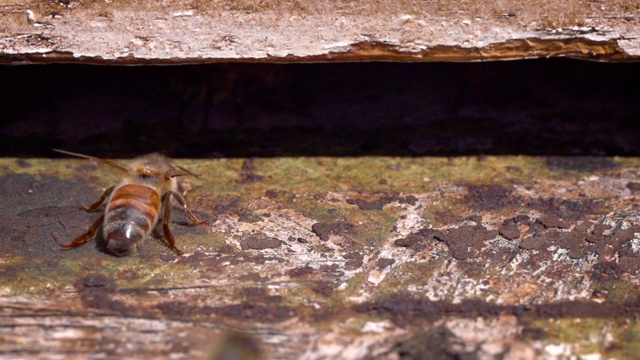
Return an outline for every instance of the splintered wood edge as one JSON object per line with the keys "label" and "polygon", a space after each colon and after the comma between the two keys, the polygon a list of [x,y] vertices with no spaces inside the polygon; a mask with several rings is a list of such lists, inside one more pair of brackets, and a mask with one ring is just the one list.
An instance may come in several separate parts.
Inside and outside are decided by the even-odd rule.
{"label": "splintered wood edge", "polygon": [[640,57],[632,56],[626,53],[615,40],[605,41],[595,41],[580,38],[563,40],[531,38],[513,40],[493,44],[480,48],[467,48],[441,45],[418,52],[401,51],[398,46],[379,42],[362,42],[351,45],[348,50],[310,56],[294,56],[255,58],[184,58],[148,59],[131,56],[108,59],[97,57],[79,56],[66,52],[29,53],[25,54],[0,55],[0,64],[57,63],[70,63],[112,65],[164,65],[197,64],[228,62],[289,63],[342,62],[371,61],[410,62],[432,62],[437,61],[458,62],[506,60],[559,57],[609,62],[630,61],[639,61]]}

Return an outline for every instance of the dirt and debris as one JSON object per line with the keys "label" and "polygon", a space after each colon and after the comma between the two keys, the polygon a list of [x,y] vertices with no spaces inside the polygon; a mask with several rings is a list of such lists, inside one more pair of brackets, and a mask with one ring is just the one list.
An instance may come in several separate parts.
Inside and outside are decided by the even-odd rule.
{"label": "dirt and debris", "polygon": [[261,216],[254,213],[245,209],[241,209],[238,213],[238,220],[239,222],[250,223],[256,223],[261,222],[262,218]]}
{"label": "dirt and debris", "polygon": [[449,248],[453,257],[459,260],[463,260],[476,257],[481,249],[481,248],[485,246],[485,242],[496,238],[497,232],[493,230],[489,230],[479,224],[474,226],[462,226],[457,228],[453,228],[445,232],[437,233],[433,236],[437,239],[445,243]]}
{"label": "dirt and debris", "polygon": [[469,184],[467,188],[468,193],[462,201],[471,206],[477,211],[495,211],[510,205],[514,199],[511,195],[511,190],[503,186],[493,185],[475,185]]}
{"label": "dirt and debris", "polygon": [[415,251],[419,252],[424,249],[427,241],[434,239],[439,232],[438,230],[430,229],[422,229],[415,233],[410,233],[407,237],[395,240],[394,243],[397,246],[410,248]]}
{"label": "dirt and debris", "polygon": [[376,265],[379,270],[382,270],[388,267],[389,267],[395,263],[395,259],[389,258],[378,258],[377,263]]}
{"label": "dirt and debris", "polygon": [[355,205],[362,210],[382,210],[383,206],[388,204],[393,201],[391,197],[383,197],[376,200],[370,202],[363,199],[346,199],[346,203],[351,205]]}
{"label": "dirt and debris", "polygon": [[343,255],[346,260],[345,265],[346,268],[360,268],[363,264],[364,255],[360,253],[356,252],[351,252]]}
{"label": "dirt and debris", "polygon": [[313,291],[326,297],[331,297],[335,291],[334,286],[332,286],[329,282],[321,281],[315,284],[312,288]]}
{"label": "dirt and debris", "polygon": [[[429,241],[438,240],[446,244],[451,252],[451,256],[459,260],[465,260],[477,258],[490,241],[494,239],[499,235],[508,240],[515,242],[520,249],[547,252],[553,251],[557,248],[566,250],[569,257],[573,259],[582,259],[591,255],[596,255],[604,259],[618,258],[623,270],[633,275],[638,273],[639,266],[633,264],[640,261],[639,255],[631,249],[631,242],[640,231],[640,225],[633,225],[625,229],[620,229],[621,223],[616,230],[610,225],[596,223],[588,221],[583,221],[572,224],[554,217],[544,216],[531,222],[528,216],[507,219],[500,226],[497,231],[488,229],[480,224],[459,226],[448,230],[442,230],[426,228],[394,241],[396,246],[409,248],[417,252],[421,252],[426,248]],[[524,234],[520,233],[522,227]]]}
{"label": "dirt and debris", "polygon": [[128,305],[112,297],[118,292],[116,283],[114,279],[101,274],[89,274],[79,279],[75,284],[75,288],[79,295],[82,303],[87,308],[101,311],[112,312],[122,315],[139,315],[139,309]]}
{"label": "dirt and debris", "polygon": [[626,186],[631,192],[635,194],[635,193],[640,192],[640,183],[638,182],[628,182]]}
{"label": "dirt and debris", "polygon": [[296,310],[288,306],[279,305],[275,302],[262,300],[253,302],[248,301],[229,305],[216,307],[210,306],[198,306],[188,305],[183,302],[163,302],[155,306],[165,316],[171,318],[191,318],[194,314],[198,318],[204,318],[214,316],[218,316],[235,320],[235,321],[250,320],[260,323],[276,323],[281,322],[296,316]]}
{"label": "dirt and debris", "polygon": [[562,170],[571,171],[592,172],[612,169],[616,167],[616,163],[605,157],[595,157],[597,158],[578,156],[574,156],[570,157],[547,157],[547,165],[550,169],[555,171]]}
{"label": "dirt and debris", "polygon": [[273,249],[278,248],[282,245],[282,241],[274,238],[262,237],[257,237],[251,236],[240,240],[240,245],[242,250],[256,250]]}
{"label": "dirt and debris", "polygon": [[25,159],[17,159],[16,162],[20,167],[25,168],[30,167],[31,165],[29,161]]}
{"label": "dirt and debris", "polygon": [[498,230],[498,233],[503,237],[509,240],[514,240],[519,238],[521,234],[519,229],[518,222],[515,218],[505,219],[502,224]]}
{"label": "dirt and debris", "polygon": [[304,277],[304,276],[312,274],[316,271],[313,267],[306,265],[304,266],[292,269],[287,272],[288,275],[294,278]]}
{"label": "dirt and debris", "polygon": [[313,224],[311,229],[313,233],[317,235],[322,241],[328,241],[332,235],[338,235],[340,236],[352,234],[354,233],[354,225],[351,223],[338,221],[332,223],[320,222]]}
{"label": "dirt and debris", "polygon": [[241,182],[247,184],[259,182],[263,180],[263,176],[259,175],[260,174],[255,173],[254,162],[254,158],[249,158],[243,162],[240,175],[241,175]]}
{"label": "dirt and debris", "polygon": [[346,199],[346,203],[352,205],[356,205],[359,209],[364,210],[380,210],[386,205],[395,202],[402,204],[406,204],[415,205],[417,200],[415,196],[411,195],[407,196],[393,195],[384,195],[376,199],[368,201],[364,199],[360,198],[353,199],[351,198]]}
{"label": "dirt and debris", "polygon": [[554,216],[546,215],[542,217],[535,220],[544,226],[543,227],[546,229],[552,228],[563,229],[568,229],[571,227],[569,223],[558,218]]}
{"label": "dirt and debris", "polygon": [[596,281],[619,280],[621,275],[623,271],[619,265],[614,262],[605,261],[593,265],[591,273],[592,278]]}
{"label": "dirt and debris", "polygon": [[417,299],[409,297],[405,294],[397,294],[389,299],[355,305],[354,312],[374,312],[380,315],[386,315],[402,326],[431,322],[453,315],[471,318],[479,317],[488,318],[496,317],[507,314],[530,321],[534,319],[546,319],[579,318],[583,319],[598,318],[620,319],[635,318],[640,314],[640,301],[621,303],[598,303],[582,301],[564,301],[550,304],[507,306],[488,303],[476,300],[468,300],[454,304],[446,302]]}

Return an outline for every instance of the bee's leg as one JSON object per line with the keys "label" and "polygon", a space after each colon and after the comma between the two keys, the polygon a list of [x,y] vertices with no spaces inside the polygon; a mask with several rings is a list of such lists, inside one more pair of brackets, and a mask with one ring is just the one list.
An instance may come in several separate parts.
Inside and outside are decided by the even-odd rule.
{"label": "bee's leg", "polygon": [[104,192],[99,199],[89,206],[81,205],[80,208],[87,211],[91,211],[94,210],[99,207],[110,194],[116,186],[112,186],[108,188],[104,191]]}
{"label": "bee's leg", "polygon": [[171,191],[166,193],[174,197],[178,203],[189,217],[192,222],[196,225],[204,224],[205,220],[200,220],[189,210],[187,206],[186,201],[183,196],[175,192]]}
{"label": "bee's leg", "polygon": [[66,245],[62,244],[61,247],[65,249],[74,249],[82,246],[89,242],[95,235],[103,220],[104,214],[97,219],[86,233],[73,240],[73,241]]}
{"label": "bee's leg", "polygon": [[174,238],[169,228],[169,223],[171,215],[170,197],[170,193],[165,193],[162,197],[161,207],[163,207],[162,226],[165,237],[169,246],[173,252],[177,255],[181,255],[184,253],[176,247]]}

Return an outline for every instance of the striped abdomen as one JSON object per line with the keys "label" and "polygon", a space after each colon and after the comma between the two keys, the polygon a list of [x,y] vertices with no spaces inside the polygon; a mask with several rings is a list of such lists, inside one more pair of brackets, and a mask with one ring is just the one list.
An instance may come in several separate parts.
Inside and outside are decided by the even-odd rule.
{"label": "striped abdomen", "polygon": [[107,243],[106,247],[108,251],[117,256],[123,256],[128,255],[135,251],[138,244],[144,240],[156,224],[160,205],[160,199],[158,193],[152,188],[147,186],[135,184],[127,184],[115,189],[106,208],[103,230],[105,239]]}

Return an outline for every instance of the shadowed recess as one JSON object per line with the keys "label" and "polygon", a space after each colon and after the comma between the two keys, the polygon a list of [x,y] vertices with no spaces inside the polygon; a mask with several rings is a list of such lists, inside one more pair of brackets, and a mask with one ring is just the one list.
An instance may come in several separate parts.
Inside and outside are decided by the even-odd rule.
{"label": "shadowed recess", "polygon": [[[57,156],[49,149],[56,147],[103,157],[131,157],[155,150],[173,157],[214,158],[220,157],[323,156],[438,156],[519,154],[549,156],[640,156],[639,107],[632,89],[640,80],[640,63],[607,64],[561,59],[542,60],[480,63],[411,63],[281,64],[226,63],[222,64],[155,67],[117,67],[74,65],[0,67],[0,86],[5,89],[0,96],[0,150],[4,156],[33,157]],[[550,166],[563,168],[572,165],[561,159],[551,157]]]}

